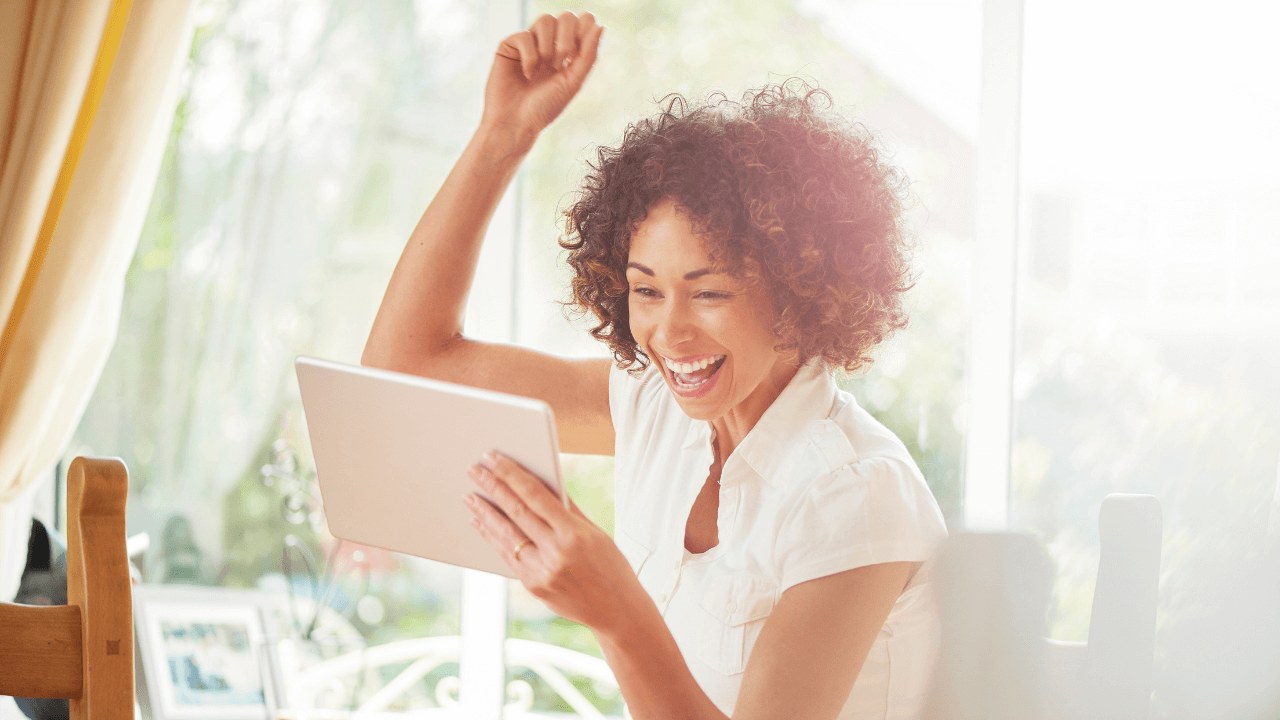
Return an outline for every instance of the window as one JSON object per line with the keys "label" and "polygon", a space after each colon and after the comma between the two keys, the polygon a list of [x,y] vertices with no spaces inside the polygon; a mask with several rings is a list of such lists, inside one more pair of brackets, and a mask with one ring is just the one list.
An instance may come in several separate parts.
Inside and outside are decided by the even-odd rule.
{"label": "window", "polygon": [[1238,600],[1250,587],[1253,563],[1276,538],[1277,461],[1280,457],[1280,389],[1274,371],[1280,339],[1280,220],[1274,198],[1280,189],[1280,147],[1268,120],[1280,106],[1280,94],[1268,76],[1280,60],[1248,3],[1229,3],[1189,10],[1136,1],[1071,4],[1027,0],[1023,93],[1022,230],[1014,387],[1015,415],[1010,502],[1012,526],[1032,530],[1044,541],[1058,569],[1053,635],[1064,640],[1084,640],[1097,567],[1097,513],[1102,497],[1111,492],[1151,493],[1163,503],[1164,531],[1153,710],[1168,717],[1253,716],[1267,684],[1256,677],[1225,678],[1206,658],[1255,653],[1248,637],[1260,616]]}
{"label": "window", "polygon": [[[133,473],[128,530],[153,537],[144,570],[148,580],[262,587],[318,596],[304,574],[301,547],[338,572],[328,603],[370,644],[467,632],[467,609],[490,620],[483,646],[497,648],[502,634],[600,654],[589,631],[554,617],[513,583],[503,613],[500,587],[428,561],[336,545],[325,532],[307,484],[310,456],[290,361],[300,352],[355,363],[404,240],[474,128],[492,48],[526,19],[561,6],[515,0],[203,0],[197,5],[195,39],[166,159],[128,280],[118,343],[68,452],[121,454]],[[611,0],[588,6],[609,27],[601,60],[584,92],[540,141],[490,229],[466,321],[469,334],[571,355],[604,353],[562,310],[567,275],[557,244],[559,217],[595,144],[616,142],[627,122],[648,114],[665,93],[737,92],[794,75],[813,78],[876,133],[913,182],[909,220],[917,240],[918,283],[909,300],[913,325],[885,347],[869,373],[843,382],[910,447],[950,520],[961,518],[965,356],[973,216],[974,145],[977,139],[981,5],[975,0],[849,3],[832,0],[735,0],[690,4],[674,0]],[[612,460],[572,456],[563,464],[574,498],[606,529],[612,528]],[[524,668],[510,669],[513,699],[541,711],[572,711],[564,696]],[[580,693],[605,714],[621,712],[617,692],[585,675],[571,679]],[[392,710],[442,703],[439,682],[451,667],[429,675]]]}

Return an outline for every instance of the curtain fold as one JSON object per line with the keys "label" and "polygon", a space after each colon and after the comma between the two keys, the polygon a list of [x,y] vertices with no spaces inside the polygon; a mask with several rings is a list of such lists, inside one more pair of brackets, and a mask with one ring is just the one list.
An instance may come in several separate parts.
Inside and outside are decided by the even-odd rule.
{"label": "curtain fold", "polygon": [[[0,173],[0,424],[0,506],[15,501],[55,461],[76,426],[114,342],[124,282],[165,147],[177,94],[182,63],[190,44],[190,0],[7,0],[0,18]],[[25,549],[0,545],[0,600],[11,596]],[[30,522],[0,511],[0,522]]]}

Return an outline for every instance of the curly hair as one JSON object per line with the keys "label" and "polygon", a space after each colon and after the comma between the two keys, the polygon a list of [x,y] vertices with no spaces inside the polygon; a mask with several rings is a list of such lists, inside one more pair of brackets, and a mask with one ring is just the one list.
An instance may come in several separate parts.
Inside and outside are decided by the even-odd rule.
{"label": "curly hair", "polygon": [[632,232],[658,202],[670,197],[686,212],[713,260],[735,275],[761,284],[771,301],[778,352],[795,351],[802,363],[819,356],[828,367],[856,371],[871,363],[870,350],[907,324],[901,297],[912,285],[907,238],[901,214],[906,196],[906,177],[882,158],[883,152],[867,128],[835,114],[829,94],[795,78],[745,93],[740,103],[717,93],[695,103],[675,94],[664,98],[658,115],[630,124],[619,147],[600,147],[575,201],[565,213],[566,236],[560,241],[573,271],[571,308],[596,317],[590,334],[608,344],[618,365],[638,373],[649,363],[629,328],[626,270]]}

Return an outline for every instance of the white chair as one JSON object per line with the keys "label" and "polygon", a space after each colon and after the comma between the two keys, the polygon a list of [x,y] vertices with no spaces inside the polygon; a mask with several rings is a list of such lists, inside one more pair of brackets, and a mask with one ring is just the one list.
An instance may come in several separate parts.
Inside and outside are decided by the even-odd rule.
{"label": "white chair", "polygon": [[1051,583],[1051,565],[1037,541],[1027,534],[1002,532],[979,533],[955,532],[945,543],[938,556],[936,583],[942,617],[942,651],[925,715],[930,720],[1028,720],[1037,717],[1039,707],[1037,658],[1042,642]]}
{"label": "white chair", "polygon": [[1158,499],[1151,495],[1111,494],[1104,499],[1099,514],[1100,557],[1087,642],[1046,641],[1042,674],[1044,717],[1048,720],[1141,720],[1149,715],[1161,551],[1162,511]]}
{"label": "white chair", "polygon": [[1043,638],[1051,584],[1050,564],[1034,538],[1020,533],[955,533],[944,546],[938,562],[938,587],[943,623],[943,650],[926,716],[935,720],[1026,720],[1031,717],[1046,720],[1144,720],[1149,714],[1162,524],[1160,504],[1153,496],[1112,494],[1103,499],[1099,521],[1100,559],[1088,641],[1075,644]]}

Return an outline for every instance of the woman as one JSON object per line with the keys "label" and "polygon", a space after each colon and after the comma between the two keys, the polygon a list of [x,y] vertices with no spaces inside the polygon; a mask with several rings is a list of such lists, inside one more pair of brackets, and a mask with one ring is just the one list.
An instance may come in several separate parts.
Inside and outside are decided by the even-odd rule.
{"label": "woman", "polygon": [[603,149],[569,218],[568,248],[576,303],[599,319],[593,334],[610,345],[615,359],[570,360],[464,338],[461,320],[487,222],[532,142],[579,90],[596,58],[603,29],[590,14],[544,16],[500,45],[487,85],[481,125],[414,231],[391,279],[362,360],[371,365],[543,399],[554,408],[562,452],[616,455],[617,544],[574,507],[567,509],[534,477],[510,460],[491,453],[473,468],[473,480],[501,511],[474,495],[466,499],[474,524],[530,590],[556,612],[595,631],[634,718],[905,718],[919,712],[936,646],[936,618],[920,567],[945,532],[937,507],[904,446],[833,383],[833,369],[863,366],[872,347],[905,322],[899,298],[908,285],[895,172],[881,163],[865,131],[822,114],[818,96],[776,87],[761,91],[745,106],[722,102],[692,108],[674,100],[658,118],[631,126],[620,149]]}

